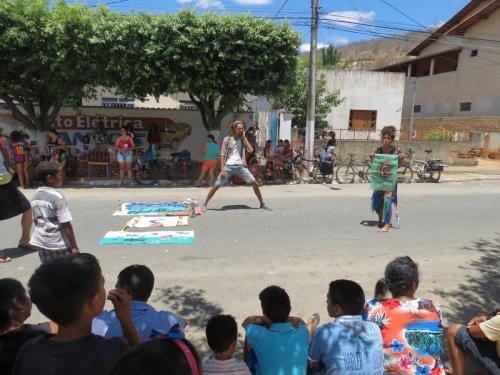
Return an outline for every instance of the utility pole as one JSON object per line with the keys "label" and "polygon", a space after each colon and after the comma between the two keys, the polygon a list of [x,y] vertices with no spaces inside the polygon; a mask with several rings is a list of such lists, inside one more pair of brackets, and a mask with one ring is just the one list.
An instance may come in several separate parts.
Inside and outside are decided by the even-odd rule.
{"label": "utility pole", "polygon": [[[316,61],[317,41],[318,19],[319,0],[311,0],[312,13],[311,22],[310,55],[309,53],[309,71],[308,94],[306,124],[305,153],[307,160],[313,160],[314,156],[315,123],[315,110],[316,88]],[[308,162],[309,170],[312,168],[312,162]]]}
{"label": "utility pole", "polygon": [[414,116],[415,103],[416,95],[417,83],[415,79],[413,82],[412,80],[412,102],[410,115],[410,119],[408,133],[408,141],[411,141],[411,135],[413,130]]}

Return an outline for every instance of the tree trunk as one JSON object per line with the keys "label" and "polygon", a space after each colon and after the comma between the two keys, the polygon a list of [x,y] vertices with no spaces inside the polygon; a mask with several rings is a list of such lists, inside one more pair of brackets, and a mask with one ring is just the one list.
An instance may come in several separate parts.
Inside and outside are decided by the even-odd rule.
{"label": "tree trunk", "polygon": [[209,132],[214,130],[221,131],[221,124],[223,117],[229,112],[223,107],[219,107],[216,111],[216,98],[212,96],[207,98],[198,97],[191,93],[189,93],[190,98],[196,106],[200,112],[202,118],[202,122],[205,128]]}

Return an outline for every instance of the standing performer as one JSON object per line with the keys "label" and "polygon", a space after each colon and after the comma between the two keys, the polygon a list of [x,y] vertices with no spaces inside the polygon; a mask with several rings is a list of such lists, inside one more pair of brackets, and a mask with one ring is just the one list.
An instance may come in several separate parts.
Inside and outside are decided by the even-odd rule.
{"label": "standing performer", "polygon": [[[377,225],[380,229],[378,230],[382,233],[388,232],[391,227],[392,211],[392,203],[396,209],[397,207],[397,182],[394,192],[377,190],[373,191],[372,198],[372,208],[378,215],[378,221]],[[396,128],[393,126],[386,126],[381,130],[382,145],[368,154],[371,160],[375,154],[384,154],[397,155],[399,164],[400,166],[404,159],[404,155],[400,148],[397,147],[392,144],[395,138],[396,132]]]}
{"label": "standing performer", "polygon": [[260,203],[260,208],[264,209],[268,209],[264,202],[258,185],[254,177],[246,166],[246,151],[252,152],[253,148],[246,137],[243,121],[236,121],[230,125],[229,131],[229,135],[224,138],[221,149],[220,156],[220,167],[221,171],[214,185],[209,192],[204,203],[204,209],[208,203],[218,189],[228,180],[233,176],[237,176],[243,179],[247,184],[251,184],[256,195]]}

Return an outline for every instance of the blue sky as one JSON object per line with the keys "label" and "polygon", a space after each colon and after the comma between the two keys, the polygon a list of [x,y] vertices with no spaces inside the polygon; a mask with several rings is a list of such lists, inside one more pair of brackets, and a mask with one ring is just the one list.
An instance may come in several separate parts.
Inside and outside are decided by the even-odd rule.
{"label": "blue sky", "polygon": [[[470,1],[468,0],[320,0],[321,22],[318,37],[319,46],[332,43],[337,46],[361,40],[374,38],[378,34],[390,35],[412,29],[420,29],[424,26],[438,25],[447,20]],[[303,37],[303,50],[307,50],[309,43],[310,36],[308,24],[310,15],[310,0],[288,0],[285,4],[285,0],[99,0],[79,0],[79,2],[91,5],[102,3],[115,10],[125,12],[135,12],[144,11],[156,13],[172,13],[184,8],[194,8],[200,13],[210,11],[221,14],[249,13],[253,15],[274,18],[282,5],[284,4],[275,22],[280,22],[287,17],[294,27]],[[410,16],[412,20],[399,13],[384,2],[386,2]]]}

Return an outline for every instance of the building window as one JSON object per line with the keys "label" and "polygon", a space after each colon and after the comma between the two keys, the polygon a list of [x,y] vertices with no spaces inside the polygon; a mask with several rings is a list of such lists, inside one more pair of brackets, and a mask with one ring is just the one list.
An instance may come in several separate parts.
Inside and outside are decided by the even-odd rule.
{"label": "building window", "polygon": [[376,130],[377,111],[369,110],[351,110],[349,120],[349,130]]}
{"label": "building window", "polygon": [[471,102],[463,102],[461,103],[460,104],[460,111],[471,111]]}
{"label": "building window", "polygon": [[471,49],[470,56],[470,57],[474,57],[478,56],[478,49],[473,49],[472,51]]}
{"label": "building window", "polygon": [[421,105],[415,105],[414,108],[414,113],[420,113],[421,111],[421,107],[422,109]]}
{"label": "building window", "polygon": [[102,105],[102,106],[109,107],[134,108],[135,106],[135,100],[132,98],[109,98],[103,97],[101,101]]}

